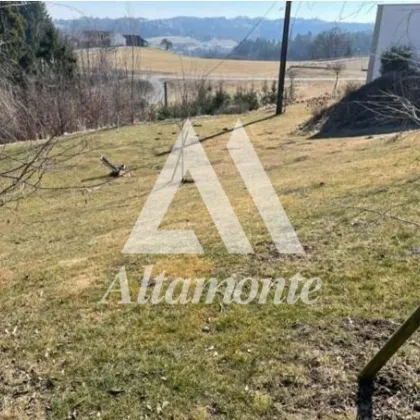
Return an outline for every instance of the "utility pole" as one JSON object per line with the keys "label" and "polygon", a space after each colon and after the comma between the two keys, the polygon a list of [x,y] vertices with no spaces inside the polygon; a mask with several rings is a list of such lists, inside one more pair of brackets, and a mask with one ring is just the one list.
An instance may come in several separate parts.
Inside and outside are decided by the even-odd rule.
{"label": "utility pole", "polygon": [[283,108],[284,92],[285,84],[286,66],[288,43],[289,32],[291,9],[292,1],[286,1],[285,15],[284,19],[283,34],[281,48],[280,64],[277,96],[276,115],[282,114],[284,110]]}
{"label": "utility pole", "polygon": [[167,82],[165,81],[163,82],[164,94],[164,105],[166,109],[168,106],[168,95]]}

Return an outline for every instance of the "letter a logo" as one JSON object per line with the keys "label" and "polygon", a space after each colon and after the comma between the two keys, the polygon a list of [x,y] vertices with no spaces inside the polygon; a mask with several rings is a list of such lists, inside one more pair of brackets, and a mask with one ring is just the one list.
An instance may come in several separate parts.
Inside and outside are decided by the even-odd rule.
{"label": "letter a logo", "polygon": [[[189,121],[184,126],[161,172],[123,249],[122,253],[135,254],[149,253],[154,254],[200,254],[204,252],[196,236],[193,231],[167,230],[159,230],[159,226],[165,215],[187,171],[189,171],[202,198],[225,245],[229,252],[243,254],[254,253],[252,248],[206,154]],[[305,255],[304,251],[293,228],[257,155],[239,120],[228,143],[228,150],[267,228],[271,235],[279,253]]]}

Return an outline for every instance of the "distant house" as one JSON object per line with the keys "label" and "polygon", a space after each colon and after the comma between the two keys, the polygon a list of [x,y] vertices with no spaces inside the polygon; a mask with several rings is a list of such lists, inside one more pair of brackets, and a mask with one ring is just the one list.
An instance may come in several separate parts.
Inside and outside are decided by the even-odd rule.
{"label": "distant house", "polygon": [[148,42],[139,35],[129,34],[125,35],[123,35],[126,41],[126,46],[135,46],[146,47],[148,46]]}
{"label": "distant house", "polygon": [[111,47],[124,46],[126,46],[126,38],[122,35],[119,33],[113,33],[111,36]]}
{"label": "distant house", "polygon": [[124,46],[126,45],[126,41],[125,37],[120,34],[107,31],[88,30],[82,32],[81,36],[78,43],[80,48],[98,48],[111,47]]}

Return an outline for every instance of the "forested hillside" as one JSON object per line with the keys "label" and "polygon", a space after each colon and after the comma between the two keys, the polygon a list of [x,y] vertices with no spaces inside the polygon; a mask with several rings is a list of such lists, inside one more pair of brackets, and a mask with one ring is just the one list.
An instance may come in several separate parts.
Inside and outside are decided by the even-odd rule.
{"label": "forested hillside", "polygon": [[[124,18],[112,19],[88,18],[69,20],[55,20],[56,25],[64,33],[75,37],[83,31],[91,29],[124,33],[139,33],[143,38],[154,39],[158,37],[172,37],[173,50],[182,54],[212,58],[224,57],[227,53],[232,52],[232,57],[238,59],[269,60],[277,60],[279,56],[283,20],[253,19],[245,17],[230,18],[218,18],[176,17],[170,19],[150,20],[139,18]],[[368,54],[371,42],[372,24],[343,22],[337,23],[324,21],[316,19],[298,19],[293,20],[291,31],[289,49],[289,58],[295,60],[306,60],[320,58],[348,57]],[[220,42],[239,43],[233,51],[219,46]]]}
{"label": "forested hillside", "polygon": [[[281,37],[281,29],[283,25],[283,19],[274,20],[244,17],[229,18],[219,17],[215,18],[181,17],[151,20],[140,18],[119,18],[115,19],[90,17],[70,20],[56,20],[55,22],[58,27],[67,32],[76,32],[88,29],[92,29],[125,33],[135,32],[146,38],[162,36],[175,36],[190,37],[205,42],[215,39],[229,39],[240,42],[253,27],[250,39],[260,38],[279,41]],[[315,36],[320,33],[337,27],[346,32],[371,31],[374,25],[368,23],[346,22],[335,23],[316,19],[309,19],[295,18],[293,22],[292,35],[304,35],[310,32]]]}
{"label": "forested hillside", "polygon": [[[294,60],[331,59],[344,57],[361,56],[368,55],[371,43],[372,33],[368,31],[354,32],[346,32],[342,31],[338,28],[334,28],[330,30],[322,32],[315,36],[311,33],[303,35],[298,35],[289,41],[288,58]],[[237,59],[266,60],[278,60],[280,55],[281,42],[259,38],[255,40],[246,40],[238,45],[232,52],[231,57]]]}

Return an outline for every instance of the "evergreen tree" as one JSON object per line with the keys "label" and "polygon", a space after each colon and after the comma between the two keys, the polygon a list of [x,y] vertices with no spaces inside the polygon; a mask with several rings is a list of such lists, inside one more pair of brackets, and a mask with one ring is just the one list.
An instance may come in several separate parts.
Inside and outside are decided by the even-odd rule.
{"label": "evergreen tree", "polygon": [[381,66],[380,71],[382,75],[392,72],[403,73],[409,71],[412,64],[413,53],[412,49],[408,46],[393,46],[389,49],[385,50],[381,55]]}
{"label": "evergreen tree", "polygon": [[76,70],[76,59],[69,45],[61,38],[50,17],[43,2],[2,2],[0,9],[0,53],[4,54],[4,59],[17,64],[23,73],[38,75],[49,71],[60,76],[71,77]]}
{"label": "evergreen tree", "polygon": [[2,57],[2,61],[8,59],[12,61],[12,63],[18,64],[20,59],[23,54],[25,39],[25,33],[24,20],[16,7],[10,7],[0,6],[0,54]]}

